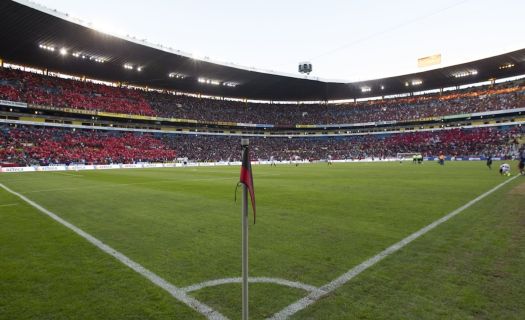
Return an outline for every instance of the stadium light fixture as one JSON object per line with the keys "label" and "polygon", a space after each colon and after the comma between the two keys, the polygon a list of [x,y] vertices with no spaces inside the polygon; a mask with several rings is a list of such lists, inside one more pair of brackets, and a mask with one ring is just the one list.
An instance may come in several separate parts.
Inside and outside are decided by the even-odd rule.
{"label": "stadium light fixture", "polygon": [[504,69],[508,69],[513,67],[516,65],[512,63],[506,63],[502,65],[498,68],[501,70]]}
{"label": "stadium light fixture", "polygon": [[169,78],[182,79],[184,79],[186,76],[185,75],[174,72],[172,72],[168,74]]}
{"label": "stadium light fixture", "polygon": [[231,87],[235,87],[239,84],[235,82],[223,82],[222,85],[224,86]]}
{"label": "stadium light fixture", "polygon": [[381,85],[380,88],[382,90],[386,89],[385,88],[384,85]]}
{"label": "stadium light fixture", "polygon": [[363,87],[361,87],[361,91],[362,93],[371,92],[371,87],[365,86]]}
{"label": "stadium light fixture", "polygon": [[42,49],[53,52],[55,51],[55,48],[52,46],[50,46],[41,44],[38,46]]}
{"label": "stadium light fixture", "polygon": [[200,77],[202,78],[198,78],[198,82],[200,83],[203,83],[213,85],[219,85],[222,83],[218,80],[204,78]]}
{"label": "stadium light fixture", "polygon": [[140,72],[142,71],[143,67],[139,66],[141,67],[137,67],[137,71]]}
{"label": "stadium light fixture", "polygon": [[477,75],[478,73],[478,71],[473,69],[473,70],[462,71],[454,73],[453,76],[456,78],[460,78],[470,76]]}
{"label": "stadium light fixture", "polygon": [[419,79],[413,79],[411,83],[413,86],[420,85],[424,82],[423,81]]}
{"label": "stadium light fixture", "polygon": [[62,47],[59,52],[60,54],[60,55],[64,56],[68,54],[68,52],[66,48]]}
{"label": "stadium light fixture", "polygon": [[133,70],[133,66],[130,64],[124,64],[124,68],[129,70]]}

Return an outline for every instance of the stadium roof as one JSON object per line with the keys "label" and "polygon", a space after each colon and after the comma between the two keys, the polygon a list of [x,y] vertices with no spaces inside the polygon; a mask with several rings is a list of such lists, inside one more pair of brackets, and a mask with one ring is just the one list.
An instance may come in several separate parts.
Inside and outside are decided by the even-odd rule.
{"label": "stadium roof", "polygon": [[0,1],[0,58],[8,62],[48,69],[54,71],[97,79],[208,95],[278,101],[316,101],[365,98],[442,88],[525,74],[525,49],[519,50],[488,58],[422,72],[372,80],[347,83],[326,81],[315,78],[264,72],[259,70],[195,59],[186,53],[128,37],[123,38],[110,35],[92,29],[90,25],[65,15],[28,2]]}

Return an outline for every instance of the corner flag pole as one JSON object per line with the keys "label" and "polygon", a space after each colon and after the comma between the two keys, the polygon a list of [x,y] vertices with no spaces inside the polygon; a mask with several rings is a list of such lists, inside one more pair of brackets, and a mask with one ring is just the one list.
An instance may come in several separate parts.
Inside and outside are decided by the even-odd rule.
{"label": "corner flag pole", "polygon": [[[242,184],[242,191],[243,189],[242,198],[242,320],[248,320],[249,309],[248,306],[248,192],[246,184]],[[244,148],[248,148],[249,143],[249,139],[241,139],[241,145],[244,152]]]}

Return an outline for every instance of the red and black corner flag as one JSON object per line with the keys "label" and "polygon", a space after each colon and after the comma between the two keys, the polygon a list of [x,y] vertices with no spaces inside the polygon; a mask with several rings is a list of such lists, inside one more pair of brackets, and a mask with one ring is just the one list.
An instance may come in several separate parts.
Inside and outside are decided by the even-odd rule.
{"label": "red and black corner flag", "polygon": [[242,156],[242,162],[240,174],[240,179],[239,183],[244,184],[247,188],[249,192],[250,197],[253,211],[254,215],[254,225],[256,220],[256,209],[254,189],[253,178],[252,174],[251,163],[248,145],[243,145]]}

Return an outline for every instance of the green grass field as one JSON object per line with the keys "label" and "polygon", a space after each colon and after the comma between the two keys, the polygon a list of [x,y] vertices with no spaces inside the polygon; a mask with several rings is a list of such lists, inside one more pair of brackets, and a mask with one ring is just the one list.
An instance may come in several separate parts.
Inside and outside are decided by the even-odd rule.
{"label": "green grass field", "polygon": [[[258,210],[257,223],[250,226],[250,276],[283,279],[320,287],[388,247],[508,179],[497,172],[498,162],[490,172],[482,162],[456,162],[441,167],[434,163],[420,165],[389,163],[280,166],[276,168],[257,166],[253,168]],[[240,277],[241,260],[240,203],[234,203],[234,193],[240,167],[202,167],[192,168],[1,174],[0,183],[32,200],[105,243],[179,288],[217,279]],[[315,303],[294,315],[293,319],[525,319],[525,177],[518,177],[492,194],[378,263]],[[0,190],[0,319],[199,319],[203,316],[81,237],[5,190]],[[271,283],[252,283],[250,287],[250,313],[252,320],[268,317],[308,294],[304,290]],[[240,319],[241,287],[239,282],[201,288],[187,293],[231,319]]]}

